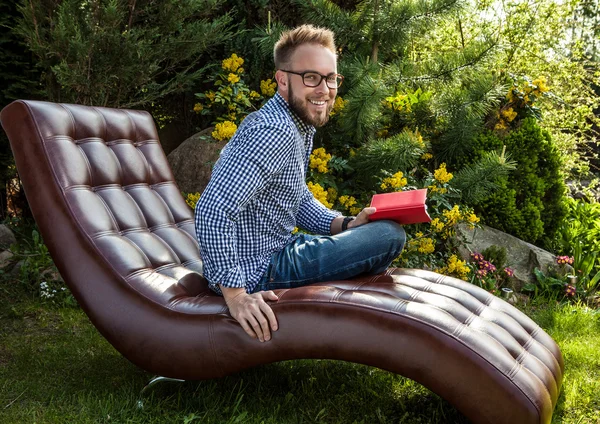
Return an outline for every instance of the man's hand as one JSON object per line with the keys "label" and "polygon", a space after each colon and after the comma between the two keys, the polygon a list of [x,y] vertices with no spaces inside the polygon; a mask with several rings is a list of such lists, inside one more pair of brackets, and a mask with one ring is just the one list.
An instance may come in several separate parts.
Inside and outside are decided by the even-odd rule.
{"label": "man's hand", "polygon": [[[348,229],[362,225],[363,225],[369,222],[369,216],[377,211],[375,207],[366,207],[357,215],[355,219],[349,222],[347,227]],[[332,221],[331,226],[331,235],[339,234],[343,230],[341,229],[344,218],[343,216],[338,216]]]}
{"label": "man's hand", "polygon": [[238,321],[247,334],[253,338],[257,338],[262,342],[269,341],[271,337],[270,330],[275,331],[278,329],[277,320],[271,308],[265,301],[270,300],[275,301],[279,299],[277,295],[272,291],[262,291],[255,293],[247,294],[244,288],[228,288],[220,286],[231,316]]}
{"label": "man's hand", "polygon": [[376,208],[374,207],[366,207],[357,215],[355,219],[348,223],[348,228],[359,227],[357,226],[363,225],[369,222],[369,215],[370,215],[376,212]]}

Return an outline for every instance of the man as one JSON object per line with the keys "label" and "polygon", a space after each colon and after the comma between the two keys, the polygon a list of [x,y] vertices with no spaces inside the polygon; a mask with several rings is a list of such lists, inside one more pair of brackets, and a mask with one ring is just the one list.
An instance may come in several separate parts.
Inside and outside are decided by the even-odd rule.
{"label": "man", "polygon": [[[355,217],[346,217],[325,207],[314,198],[306,186],[305,178],[315,127],[323,126],[327,122],[343,77],[337,73],[337,61],[333,34],[330,30],[304,25],[282,35],[274,49],[276,71],[277,93],[258,111],[247,116],[222,152],[215,166],[209,183],[196,206],[196,229],[205,275],[212,290],[223,295],[232,317],[239,322],[248,335],[263,342],[271,339],[271,331],[277,331],[277,320],[267,301],[276,301],[279,297],[271,290],[299,286],[324,281],[345,279],[364,273],[382,273],[400,253],[405,243],[405,233],[401,226],[391,221],[368,222],[375,208],[365,208]],[[320,236],[290,234],[296,225]]]}

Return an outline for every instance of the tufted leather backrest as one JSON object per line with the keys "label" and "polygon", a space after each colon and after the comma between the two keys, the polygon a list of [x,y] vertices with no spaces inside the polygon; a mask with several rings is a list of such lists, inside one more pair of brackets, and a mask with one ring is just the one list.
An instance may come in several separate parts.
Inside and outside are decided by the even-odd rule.
{"label": "tufted leather backrest", "polygon": [[[51,251],[64,251],[65,243],[82,243],[81,249],[87,250],[89,254],[103,259],[103,264],[125,284],[157,303],[166,304],[184,296],[210,295],[207,285],[202,276],[202,265],[195,237],[193,214],[180,193],[160,144],[152,117],[147,112],[19,100],[8,106],[1,115],[10,139],[26,139],[32,142],[13,146],[21,178],[28,181],[26,193],[38,225],[48,227],[42,232]],[[52,218],[57,211],[46,208],[60,208],[65,215],[65,226],[75,222],[80,233],[76,240],[64,236],[66,228]],[[80,274],[70,281],[70,286],[84,284]],[[58,263],[60,272],[68,274],[67,266]],[[28,167],[46,167],[29,173]],[[15,120],[21,121],[21,125],[5,125]]]}

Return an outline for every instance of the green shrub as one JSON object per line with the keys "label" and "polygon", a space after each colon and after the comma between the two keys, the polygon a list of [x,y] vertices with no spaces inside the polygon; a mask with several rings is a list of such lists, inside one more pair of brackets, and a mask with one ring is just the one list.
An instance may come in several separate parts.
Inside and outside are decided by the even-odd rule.
{"label": "green shrub", "polygon": [[560,154],[553,144],[549,133],[541,129],[534,118],[525,118],[520,127],[501,138],[491,132],[484,133],[476,139],[474,152],[470,157],[472,161],[480,157],[487,151],[500,150],[505,146],[510,158],[516,162],[516,169],[508,176],[501,179],[500,184],[502,188],[484,200],[474,205],[478,214],[486,224],[527,241],[547,248],[551,246],[557,230],[565,216],[566,210],[564,205],[565,187],[560,170],[561,161]]}

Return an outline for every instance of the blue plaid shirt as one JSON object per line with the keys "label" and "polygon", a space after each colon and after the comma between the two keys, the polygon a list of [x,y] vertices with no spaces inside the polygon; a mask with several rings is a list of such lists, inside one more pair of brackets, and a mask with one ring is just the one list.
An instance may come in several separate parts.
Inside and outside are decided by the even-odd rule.
{"label": "blue plaid shirt", "polygon": [[331,221],[341,213],[328,209],[315,199],[306,184],[306,174],[315,128],[304,123],[293,113],[284,99],[278,93],[259,110],[246,117],[231,140],[222,151],[212,173],[210,181],[197,204],[195,211],[195,227],[204,268],[204,274],[212,290],[220,294],[219,283],[225,287],[238,288],[245,287],[247,292],[252,292],[267,269],[271,256],[296,238],[291,232],[296,225],[316,234],[330,234]]}

